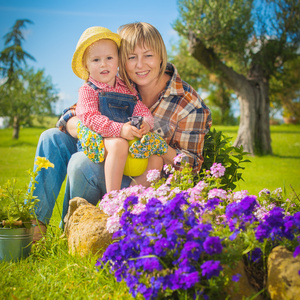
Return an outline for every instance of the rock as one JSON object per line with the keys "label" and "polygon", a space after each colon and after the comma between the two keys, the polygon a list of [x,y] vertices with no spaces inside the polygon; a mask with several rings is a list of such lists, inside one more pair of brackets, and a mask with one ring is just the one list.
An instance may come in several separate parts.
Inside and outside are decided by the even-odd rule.
{"label": "rock", "polygon": [[300,267],[300,257],[293,258],[293,253],[289,251],[283,246],[279,246],[274,248],[268,258],[268,275],[267,288],[269,293],[272,300],[293,300],[300,299],[300,277],[299,273]]}
{"label": "rock", "polygon": [[108,216],[102,212],[99,208],[91,204],[84,199],[79,197],[77,197],[70,200],[68,212],[64,220],[65,224],[65,230],[64,232],[67,238],[69,251],[70,254],[78,254],[82,257],[92,253],[101,255],[112,241],[112,235],[106,229],[106,223]]}
{"label": "rock", "polygon": [[[226,290],[226,293],[231,297],[228,299],[233,300],[250,299],[250,298],[258,293],[250,283],[248,279],[247,275],[245,271],[245,267],[244,262],[240,261],[234,270],[230,271],[230,276],[238,274],[242,275],[241,276],[238,282],[232,282]],[[255,296],[255,300],[261,300],[264,298],[260,295]]]}

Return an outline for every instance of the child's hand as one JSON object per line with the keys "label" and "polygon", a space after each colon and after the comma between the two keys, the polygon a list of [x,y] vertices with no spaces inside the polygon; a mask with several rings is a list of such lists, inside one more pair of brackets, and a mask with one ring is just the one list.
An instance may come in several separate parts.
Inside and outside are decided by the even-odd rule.
{"label": "child's hand", "polygon": [[147,122],[143,121],[141,126],[140,127],[139,133],[142,135],[144,135],[150,131],[150,126]]}
{"label": "child's hand", "polygon": [[136,137],[141,138],[142,136],[142,134],[138,131],[141,131],[134,126],[132,126],[130,122],[128,122],[124,124],[121,130],[121,134],[120,132],[121,137],[128,140],[132,140]]}

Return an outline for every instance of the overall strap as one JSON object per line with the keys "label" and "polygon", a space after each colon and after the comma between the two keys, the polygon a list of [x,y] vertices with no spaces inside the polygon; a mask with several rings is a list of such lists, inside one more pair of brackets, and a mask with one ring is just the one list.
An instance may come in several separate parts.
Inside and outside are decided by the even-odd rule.
{"label": "overall strap", "polygon": [[95,90],[95,91],[100,90],[96,85],[89,81],[87,81],[87,84]]}

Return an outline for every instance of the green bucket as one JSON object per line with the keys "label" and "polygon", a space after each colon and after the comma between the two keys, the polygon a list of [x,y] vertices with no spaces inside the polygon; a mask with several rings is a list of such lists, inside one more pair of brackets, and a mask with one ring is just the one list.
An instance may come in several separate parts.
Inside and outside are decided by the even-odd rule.
{"label": "green bucket", "polygon": [[28,257],[31,251],[34,229],[34,225],[30,228],[0,228],[0,261],[17,261],[23,258]]}

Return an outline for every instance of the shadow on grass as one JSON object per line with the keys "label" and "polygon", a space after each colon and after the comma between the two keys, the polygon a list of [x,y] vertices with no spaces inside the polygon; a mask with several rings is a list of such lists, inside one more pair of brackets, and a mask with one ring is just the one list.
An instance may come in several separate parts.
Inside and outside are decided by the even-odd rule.
{"label": "shadow on grass", "polygon": [[286,156],[275,154],[272,155],[272,156],[277,158],[286,159],[300,159],[300,156],[290,156],[292,155]]}
{"label": "shadow on grass", "polygon": [[299,134],[300,136],[300,132],[298,131],[287,131],[275,130],[271,130],[271,134],[275,133],[290,134]]}
{"label": "shadow on grass", "polygon": [[10,142],[2,143],[0,144],[0,148],[18,147],[24,147],[22,146],[29,147],[36,147],[36,142],[20,141],[8,141]]}

